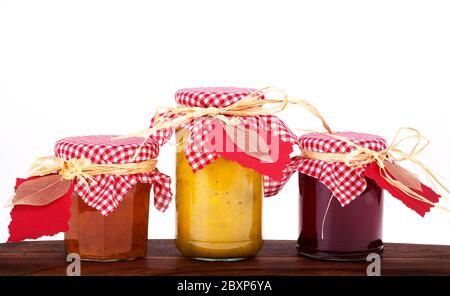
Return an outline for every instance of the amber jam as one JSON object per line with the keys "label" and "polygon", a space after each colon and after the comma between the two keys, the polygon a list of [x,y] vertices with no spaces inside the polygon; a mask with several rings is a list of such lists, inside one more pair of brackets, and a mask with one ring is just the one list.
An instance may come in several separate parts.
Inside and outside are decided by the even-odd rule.
{"label": "amber jam", "polygon": [[65,235],[65,244],[67,253],[75,253],[79,254],[82,260],[105,261],[128,260],[145,256],[147,252],[148,218],[149,210],[149,197],[151,184],[137,183],[127,194],[117,209],[107,216],[103,216],[99,211],[89,206],[76,194],[72,195],[71,218],[69,223],[70,229]]}
{"label": "amber jam", "polygon": [[383,190],[371,180],[366,177],[367,187],[365,191],[348,205],[343,208],[337,199],[333,197],[331,192],[325,185],[315,178],[299,173],[300,202],[300,234],[297,244],[297,249],[300,254],[318,259],[333,260],[366,260],[368,253],[382,253],[383,248],[382,235]]}

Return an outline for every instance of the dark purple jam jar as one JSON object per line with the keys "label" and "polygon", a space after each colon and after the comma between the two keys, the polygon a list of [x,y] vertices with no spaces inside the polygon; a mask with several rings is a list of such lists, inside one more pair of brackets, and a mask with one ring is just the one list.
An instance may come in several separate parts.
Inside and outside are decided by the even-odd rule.
{"label": "dark purple jam jar", "polygon": [[367,186],[364,192],[349,204],[343,207],[326,186],[317,179],[299,172],[300,210],[300,233],[297,244],[299,254],[318,259],[342,261],[351,261],[366,260],[368,254],[373,253],[381,254],[383,250],[382,233],[383,199],[383,190],[370,179],[366,178]]}

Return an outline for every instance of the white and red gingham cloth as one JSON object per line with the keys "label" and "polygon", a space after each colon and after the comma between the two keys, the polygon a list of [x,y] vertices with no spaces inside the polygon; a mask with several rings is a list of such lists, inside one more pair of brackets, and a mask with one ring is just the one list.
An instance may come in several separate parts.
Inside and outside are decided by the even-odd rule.
{"label": "white and red gingham cloth", "polygon": [[[353,200],[363,193],[367,185],[364,175],[365,168],[350,168],[345,163],[339,162],[328,162],[319,160],[309,159],[299,156],[292,158],[285,171],[284,177],[281,181],[267,180],[268,186],[266,190],[267,197],[277,194],[286,183],[295,171],[308,175],[317,179],[326,185],[343,206],[347,205]],[[311,133],[303,135],[299,139],[299,146],[302,151],[309,151],[325,153],[348,153],[354,150],[355,148],[343,141],[327,135],[319,133]],[[367,134],[348,132],[336,132],[335,135],[342,136],[361,146],[378,152],[386,149],[386,140],[380,136]]]}
{"label": "white and red gingham cloth", "polygon": [[[139,182],[152,184],[154,195],[154,204],[157,209],[163,211],[167,208],[172,198],[172,194],[170,186],[170,177],[155,170],[148,173],[144,173],[118,176],[114,175],[99,175],[91,177],[96,181],[86,179],[89,186],[86,186],[81,180],[75,179],[75,183],[74,190],[82,199],[85,203],[101,212],[101,214],[106,216],[116,209],[124,197],[133,186]],[[115,136],[84,136],[65,138],[57,141],[55,145],[55,156],[66,159],[85,158],[96,164],[124,164],[132,162],[141,162],[156,158],[159,153],[159,146],[156,142],[149,140],[144,144],[134,160],[132,160],[142,142],[142,138],[130,138],[119,140],[111,139]]]}
{"label": "white and red gingham cloth", "polygon": [[[180,105],[190,107],[204,107],[202,108],[214,107],[219,108],[228,106],[242,99],[257,90],[249,88],[217,87],[186,88],[178,90],[175,95],[176,102]],[[215,152],[209,151],[204,147],[207,140],[207,135],[212,132],[213,121],[218,119],[211,117],[206,117],[195,120],[181,127],[189,130],[189,134],[184,151],[191,168],[195,172],[205,167],[219,157]],[[275,116],[265,116],[239,117],[241,123],[247,127],[253,127],[257,130],[262,127],[267,130],[272,134],[280,137],[281,140],[295,145],[297,142],[297,138],[281,119]],[[173,134],[173,129],[164,129],[159,131],[151,137],[163,145],[170,139]],[[268,176],[266,182],[270,182]],[[171,119],[177,118],[174,115]],[[153,119],[150,128],[154,121]]]}

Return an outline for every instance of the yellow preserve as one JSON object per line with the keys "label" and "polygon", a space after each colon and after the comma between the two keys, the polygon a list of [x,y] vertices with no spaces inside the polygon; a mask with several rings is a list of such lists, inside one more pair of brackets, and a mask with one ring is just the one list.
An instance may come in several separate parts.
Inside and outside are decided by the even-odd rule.
{"label": "yellow preserve", "polygon": [[[236,162],[220,158],[204,168],[194,173],[188,162],[183,149],[178,149],[177,155],[176,182],[177,232],[176,245],[179,251],[185,256],[197,259],[210,260],[233,261],[255,256],[263,245],[261,229],[262,223],[262,212],[263,176],[251,169],[245,168]],[[181,130],[177,134],[178,144],[183,148],[184,137]]]}

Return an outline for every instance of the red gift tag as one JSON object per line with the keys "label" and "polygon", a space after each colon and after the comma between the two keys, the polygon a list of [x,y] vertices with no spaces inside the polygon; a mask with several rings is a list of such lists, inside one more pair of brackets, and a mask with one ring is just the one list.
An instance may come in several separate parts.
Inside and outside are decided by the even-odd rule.
{"label": "red gift tag", "polygon": [[[370,163],[365,170],[364,175],[370,178],[376,182],[380,187],[387,190],[391,195],[400,200],[409,208],[413,210],[423,217],[432,208],[434,203],[438,203],[440,196],[430,188],[422,183],[420,183],[421,190],[417,189],[411,188],[410,189],[428,200],[433,204],[428,203],[418,200],[409,196],[385,180],[381,174],[380,168],[377,163]],[[395,179],[392,175],[390,176]]]}
{"label": "red gift tag", "polygon": [[270,133],[265,129],[245,126],[241,124],[235,126],[222,124],[218,120],[213,123],[212,132],[208,135],[205,148],[209,151],[216,153],[226,159],[235,161],[243,166],[254,170],[261,174],[269,177],[275,180],[281,180],[284,176],[283,171],[287,166],[290,161],[290,154],[293,150],[291,143],[282,141],[279,135],[274,135]]}
{"label": "red gift tag", "polygon": [[[15,188],[16,192],[28,192],[27,202],[33,199],[32,203],[37,205],[21,204],[16,204],[11,211],[11,221],[9,225],[9,235],[8,242],[19,242],[28,239],[36,239],[42,236],[51,236],[61,232],[68,231],[69,227],[68,223],[70,218],[71,196],[73,192],[74,188],[73,184],[69,181],[65,182],[70,182],[69,186],[65,187],[66,191],[61,196],[61,191],[58,186],[54,185],[54,180],[49,180],[53,183],[45,187],[41,181],[39,185],[46,188],[40,188],[36,189],[36,185],[24,189],[23,187],[32,182],[40,181],[44,178],[56,175],[48,175],[41,177],[32,177],[25,179],[17,179]],[[49,199],[50,194],[56,194],[60,195]],[[53,186],[54,190],[47,191],[49,186]],[[46,204],[38,205],[40,199]],[[43,192],[40,197],[36,195]]]}

